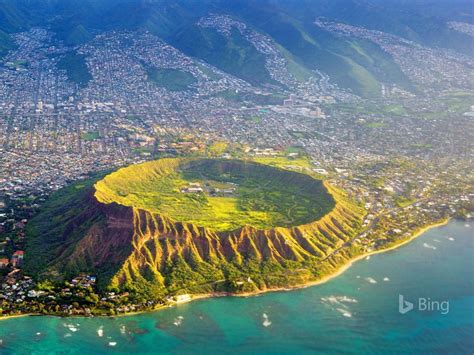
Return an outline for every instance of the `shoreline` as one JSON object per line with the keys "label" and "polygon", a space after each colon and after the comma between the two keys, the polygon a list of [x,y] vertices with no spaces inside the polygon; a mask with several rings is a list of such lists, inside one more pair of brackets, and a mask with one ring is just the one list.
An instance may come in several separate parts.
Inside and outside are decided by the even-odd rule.
{"label": "shoreline", "polygon": [[41,314],[30,313],[26,313],[24,314],[17,314],[5,316],[0,316],[0,321],[5,320],[7,320],[17,318],[25,317],[36,316],[40,316]]}
{"label": "shoreline", "polygon": [[[398,243],[388,247],[361,254],[349,260],[338,268],[332,273],[325,275],[321,279],[302,284],[289,287],[285,287],[271,288],[254,292],[240,293],[218,292],[205,294],[190,294],[191,300],[172,304],[160,306],[153,310],[139,311],[126,313],[110,316],[93,316],[96,317],[106,317],[110,318],[130,316],[148,313],[157,312],[165,308],[175,307],[198,300],[221,297],[247,297],[258,296],[265,293],[289,291],[307,288],[323,284],[339,276],[349,269],[356,262],[366,258],[372,255],[383,253],[397,249],[409,243],[431,229],[443,226],[448,224],[451,218],[446,219],[423,227],[416,231],[408,238]],[[0,316],[0,321],[5,320],[22,317],[39,316],[45,316],[67,318],[74,318],[75,316],[62,316],[43,314],[29,313],[4,316]],[[84,316],[76,316],[82,318],[92,318]]]}
{"label": "shoreline", "polygon": [[315,286],[323,284],[339,276],[349,269],[356,262],[366,258],[372,255],[383,253],[397,249],[400,247],[409,243],[429,230],[435,228],[447,225],[452,218],[448,218],[441,221],[421,228],[413,233],[410,237],[401,242],[386,248],[375,250],[367,253],[361,254],[347,261],[332,273],[326,275],[318,280],[299,285],[288,287],[271,288],[254,292],[242,293],[229,293],[225,292],[219,293],[201,294],[191,295],[191,300],[179,304],[188,303],[194,300],[218,297],[250,297],[259,295],[270,292],[279,292],[297,290]]}

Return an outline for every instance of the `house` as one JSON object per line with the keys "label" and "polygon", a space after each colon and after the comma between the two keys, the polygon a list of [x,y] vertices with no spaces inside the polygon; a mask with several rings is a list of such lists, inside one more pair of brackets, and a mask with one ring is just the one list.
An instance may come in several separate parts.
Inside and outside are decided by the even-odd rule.
{"label": "house", "polygon": [[24,251],[20,250],[16,251],[15,251],[11,259],[11,262],[14,267],[16,267],[22,264],[23,262],[24,255]]}
{"label": "house", "polygon": [[0,268],[5,268],[9,263],[9,259],[7,258],[0,258]]}
{"label": "house", "polygon": [[188,184],[188,187],[185,187],[181,189],[181,192],[184,193],[200,193],[204,192],[203,188],[201,187],[200,183],[192,183],[192,182]]}

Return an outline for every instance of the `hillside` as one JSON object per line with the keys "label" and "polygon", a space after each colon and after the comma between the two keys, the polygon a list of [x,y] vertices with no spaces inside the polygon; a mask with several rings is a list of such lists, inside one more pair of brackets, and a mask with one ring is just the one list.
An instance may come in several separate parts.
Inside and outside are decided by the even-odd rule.
{"label": "hillside", "polygon": [[[319,265],[320,261],[359,231],[363,210],[348,199],[345,193],[307,175],[286,171],[260,164],[237,161],[203,160],[192,161],[172,159],[146,163],[119,170],[92,186],[93,181],[70,187],[53,195],[39,215],[29,223],[28,270],[41,278],[61,279],[82,272],[98,274],[100,287],[140,292],[156,297],[179,292],[203,293],[217,290],[238,292],[301,284],[321,277],[329,265]],[[153,203],[154,186],[168,184],[160,176],[176,171],[180,166],[185,174],[198,171],[213,171],[229,181],[237,181],[241,184],[269,171],[282,176],[275,181],[300,188],[307,194],[313,194],[323,201],[328,199],[333,201],[332,207],[322,204],[326,210],[319,210],[320,215],[300,215],[300,219],[289,221],[270,219],[262,228],[251,226],[259,221],[252,218],[252,211],[268,212],[279,202],[267,200],[264,209],[254,204],[250,208],[235,203],[230,209],[247,215],[248,220],[234,215],[239,224],[230,227],[202,223],[201,217],[190,214],[186,220],[173,219],[168,208]],[[121,177],[128,173],[131,180],[127,185],[121,185]],[[189,169],[189,164],[204,164],[206,169]],[[149,190],[149,200],[144,202],[140,197]],[[241,199],[239,191],[228,199]],[[53,226],[43,221],[53,219]],[[243,180],[240,166],[244,166]],[[172,189],[178,197],[181,192]],[[221,216],[215,215],[217,221]]]}
{"label": "hillside", "polygon": [[178,32],[171,41],[171,44],[182,51],[187,55],[201,59],[211,64],[224,71],[237,76],[249,82],[257,85],[272,82],[271,78],[265,67],[265,57],[260,53],[237,31],[234,29],[229,37],[224,36],[213,29],[192,25]]}
{"label": "hillside", "polygon": [[108,0],[94,1],[73,1],[57,0],[45,2],[34,0],[2,0],[0,4],[0,57],[14,46],[11,34],[37,26],[46,27],[53,31],[58,39],[71,47],[88,42],[97,34],[106,31],[148,31],[176,47],[188,55],[207,62],[224,71],[258,86],[273,85],[286,87],[289,83],[275,80],[275,75],[269,72],[269,56],[234,27],[227,36],[211,27],[198,26],[201,19],[216,15],[230,17],[270,40],[275,50],[273,59],[282,58],[287,61],[286,68],[298,81],[305,81],[315,69],[330,76],[332,82],[358,95],[368,97],[379,96],[382,84],[395,85],[399,88],[413,92],[417,91],[412,81],[401,69],[397,61],[381,47],[368,40],[352,36],[342,37],[317,26],[313,23],[319,18],[398,36],[430,48],[446,48],[472,57],[472,40],[468,35],[455,30],[448,25],[449,21],[461,21],[472,24],[472,8],[469,3],[459,0],[452,7],[442,0],[432,3],[428,14],[420,10],[426,8],[410,2],[389,2],[386,6],[379,0],[295,1],[234,1],[208,0],[196,3],[179,0],[155,1],[126,0],[118,2]]}

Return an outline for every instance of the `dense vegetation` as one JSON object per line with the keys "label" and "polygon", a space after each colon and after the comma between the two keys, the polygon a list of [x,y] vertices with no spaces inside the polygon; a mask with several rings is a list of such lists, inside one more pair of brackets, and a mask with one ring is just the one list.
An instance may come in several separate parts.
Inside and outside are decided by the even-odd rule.
{"label": "dense vegetation", "polygon": [[240,77],[254,84],[259,85],[263,83],[274,83],[265,67],[265,57],[254,48],[251,43],[244,38],[238,30],[234,29],[229,37],[219,34],[215,29],[203,28],[193,25],[176,34],[171,43],[188,55],[201,59],[227,72]]}
{"label": "dense vegetation", "polygon": [[88,86],[86,85],[92,78],[85,61],[85,56],[78,54],[74,52],[67,52],[65,56],[60,59],[57,65],[59,69],[65,70],[69,80],[77,84],[82,87]]}
{"label": "dense vegetation", "polygon": [[58,191],[51,196],[41,210],[41,213],[33,218],[27,226],[26,232],[30,236],[27,247],[28,259],[26,266],[26,271],[35,274],[43,271],[47,269],[48,263],[52,261],[54,252],[63,247],[68,248],[84,235],[85,231],[94,223],[100,220],[102,216],[96,215],[91,215],[87,223],[79,223],[78,217],[87,207],[90,202],[90,196],[94,182],[104,174],[97,174],[86,180],[75,183]]}
{"label": "dense vegetation", "polygon": [[14,46],[13,42],[9,36],[8,35],[8,34],[0,30],[0,58],[5,55],[8,51],[14,48]]}
{"label": "dense vegetation", "polygon": [[160,69],[152,67],[147,67],[146,70],[148,76],[148,80],[159,86],[171,91],[182,91],[188,89],[190,85],[196,82],[196,78],[192,74],[188,72],[176,69],[168,68],[162,68]]}

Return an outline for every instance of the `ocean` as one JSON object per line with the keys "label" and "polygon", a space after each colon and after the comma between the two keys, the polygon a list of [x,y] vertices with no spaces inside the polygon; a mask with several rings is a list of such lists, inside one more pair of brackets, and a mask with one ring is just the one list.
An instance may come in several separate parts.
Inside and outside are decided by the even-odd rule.
{"label": "ocean", "polygon": [[474,353],[474,228],[463,221],[451,221],[449,224],[429,230],[413,241],[395,250],[375,255],[357,262],[343,274],[321,285],[285,292],[273,292],[250,297],[228,297],[200,300],[152,313],[110,318],[88,318],[26,317],[0,320],[0,354],[29,353],[95,354],[106,353],[224,353],[228,352],[251,353],[421,353]]}

